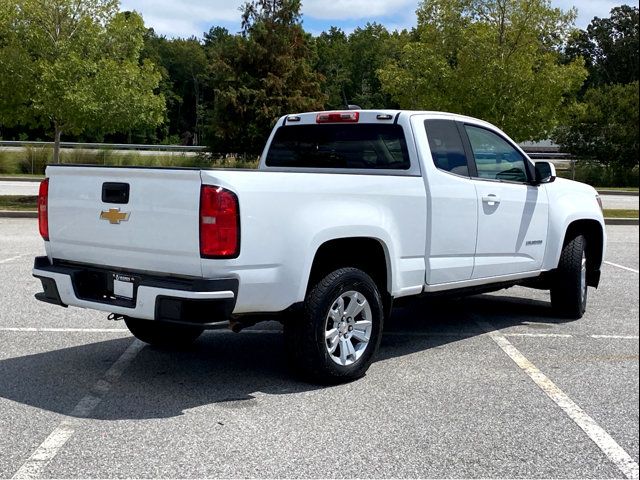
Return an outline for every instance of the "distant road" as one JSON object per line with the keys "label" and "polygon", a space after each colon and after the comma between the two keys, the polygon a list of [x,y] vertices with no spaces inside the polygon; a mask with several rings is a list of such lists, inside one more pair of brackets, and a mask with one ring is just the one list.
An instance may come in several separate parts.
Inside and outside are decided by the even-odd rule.
{"label": "distant road", "polygon": [[13,195],[18,195],[29,196],[38,195],[39,182],[5,181],[0,181],[0,196]]}
{"label": "distant road", "polygon": [[618,209],[639,210],[639,196],[614,195],[604,195],[602,196],[604,208],[609,209]]}

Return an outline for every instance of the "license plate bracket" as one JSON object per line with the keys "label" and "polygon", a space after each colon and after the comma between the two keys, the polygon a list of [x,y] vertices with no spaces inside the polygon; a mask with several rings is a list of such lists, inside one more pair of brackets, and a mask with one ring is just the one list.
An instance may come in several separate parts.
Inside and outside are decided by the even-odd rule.
{"label": "license plate bracket", "polygon": [[133,300],[134,298],[136,288],[136,278],[130,275],[123,274],[117,273],[112,273],[113,287],[113,292],[114,296],[118,299]]}

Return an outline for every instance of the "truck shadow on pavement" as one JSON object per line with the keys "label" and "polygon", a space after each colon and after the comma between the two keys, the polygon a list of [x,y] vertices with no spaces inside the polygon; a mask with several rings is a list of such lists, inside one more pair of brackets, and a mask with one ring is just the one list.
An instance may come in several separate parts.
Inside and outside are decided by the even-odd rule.
{"label": "truck shadow on pavement", "polygon": [[[284,345],[279,325],[270,323],[242,333],[206,332],[190,349],[183,351],[164,351],[147,346],[138,355],[96,409],[92,411],[90,418],[104,420],[167,418],[183,415],[186,410],[211,404],[230,409],[259,408],[263,395],[286,395],[312,391],[323,388],[298,381],[291,374],[284,352]],[[445,346],[449,343],[476,337],[485,333],[475,320],[488,321],[497,328],[527,326],[534,329],[549,328],[560,321],[552,317],[549,305],[545,302],[486,295],[464,299],[429,301],[417,301],[395,310],[391,319],[387,322],[377,362]],[[0,361],[0,397],[41,409],[68,415],[79,400],[86,395],[105,372],[133,341],[126,337],[7,359]]]}

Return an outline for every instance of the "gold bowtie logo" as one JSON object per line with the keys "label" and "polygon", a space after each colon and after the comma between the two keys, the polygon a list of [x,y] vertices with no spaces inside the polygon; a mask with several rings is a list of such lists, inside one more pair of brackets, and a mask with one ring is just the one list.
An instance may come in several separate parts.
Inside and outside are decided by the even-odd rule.
{"label": "gold bowtie logo", "polygon": [[110,209],[107,211],[102,211],[100,215],[100,220],[108,220],[112,224],[117,225],[124,221],[128,221],[131,213],[121,212],[119,208],[114,209]]}

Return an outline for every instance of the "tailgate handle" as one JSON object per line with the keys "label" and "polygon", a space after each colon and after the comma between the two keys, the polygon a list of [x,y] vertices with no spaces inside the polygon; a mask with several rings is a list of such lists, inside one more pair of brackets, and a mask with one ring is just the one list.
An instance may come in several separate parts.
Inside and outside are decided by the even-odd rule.
{"label": "tailgate handle", "polygon": [[102,186],[102,203],[121,204],[127,204],[129,201],[130,185],[127,183],[104,183]]}

